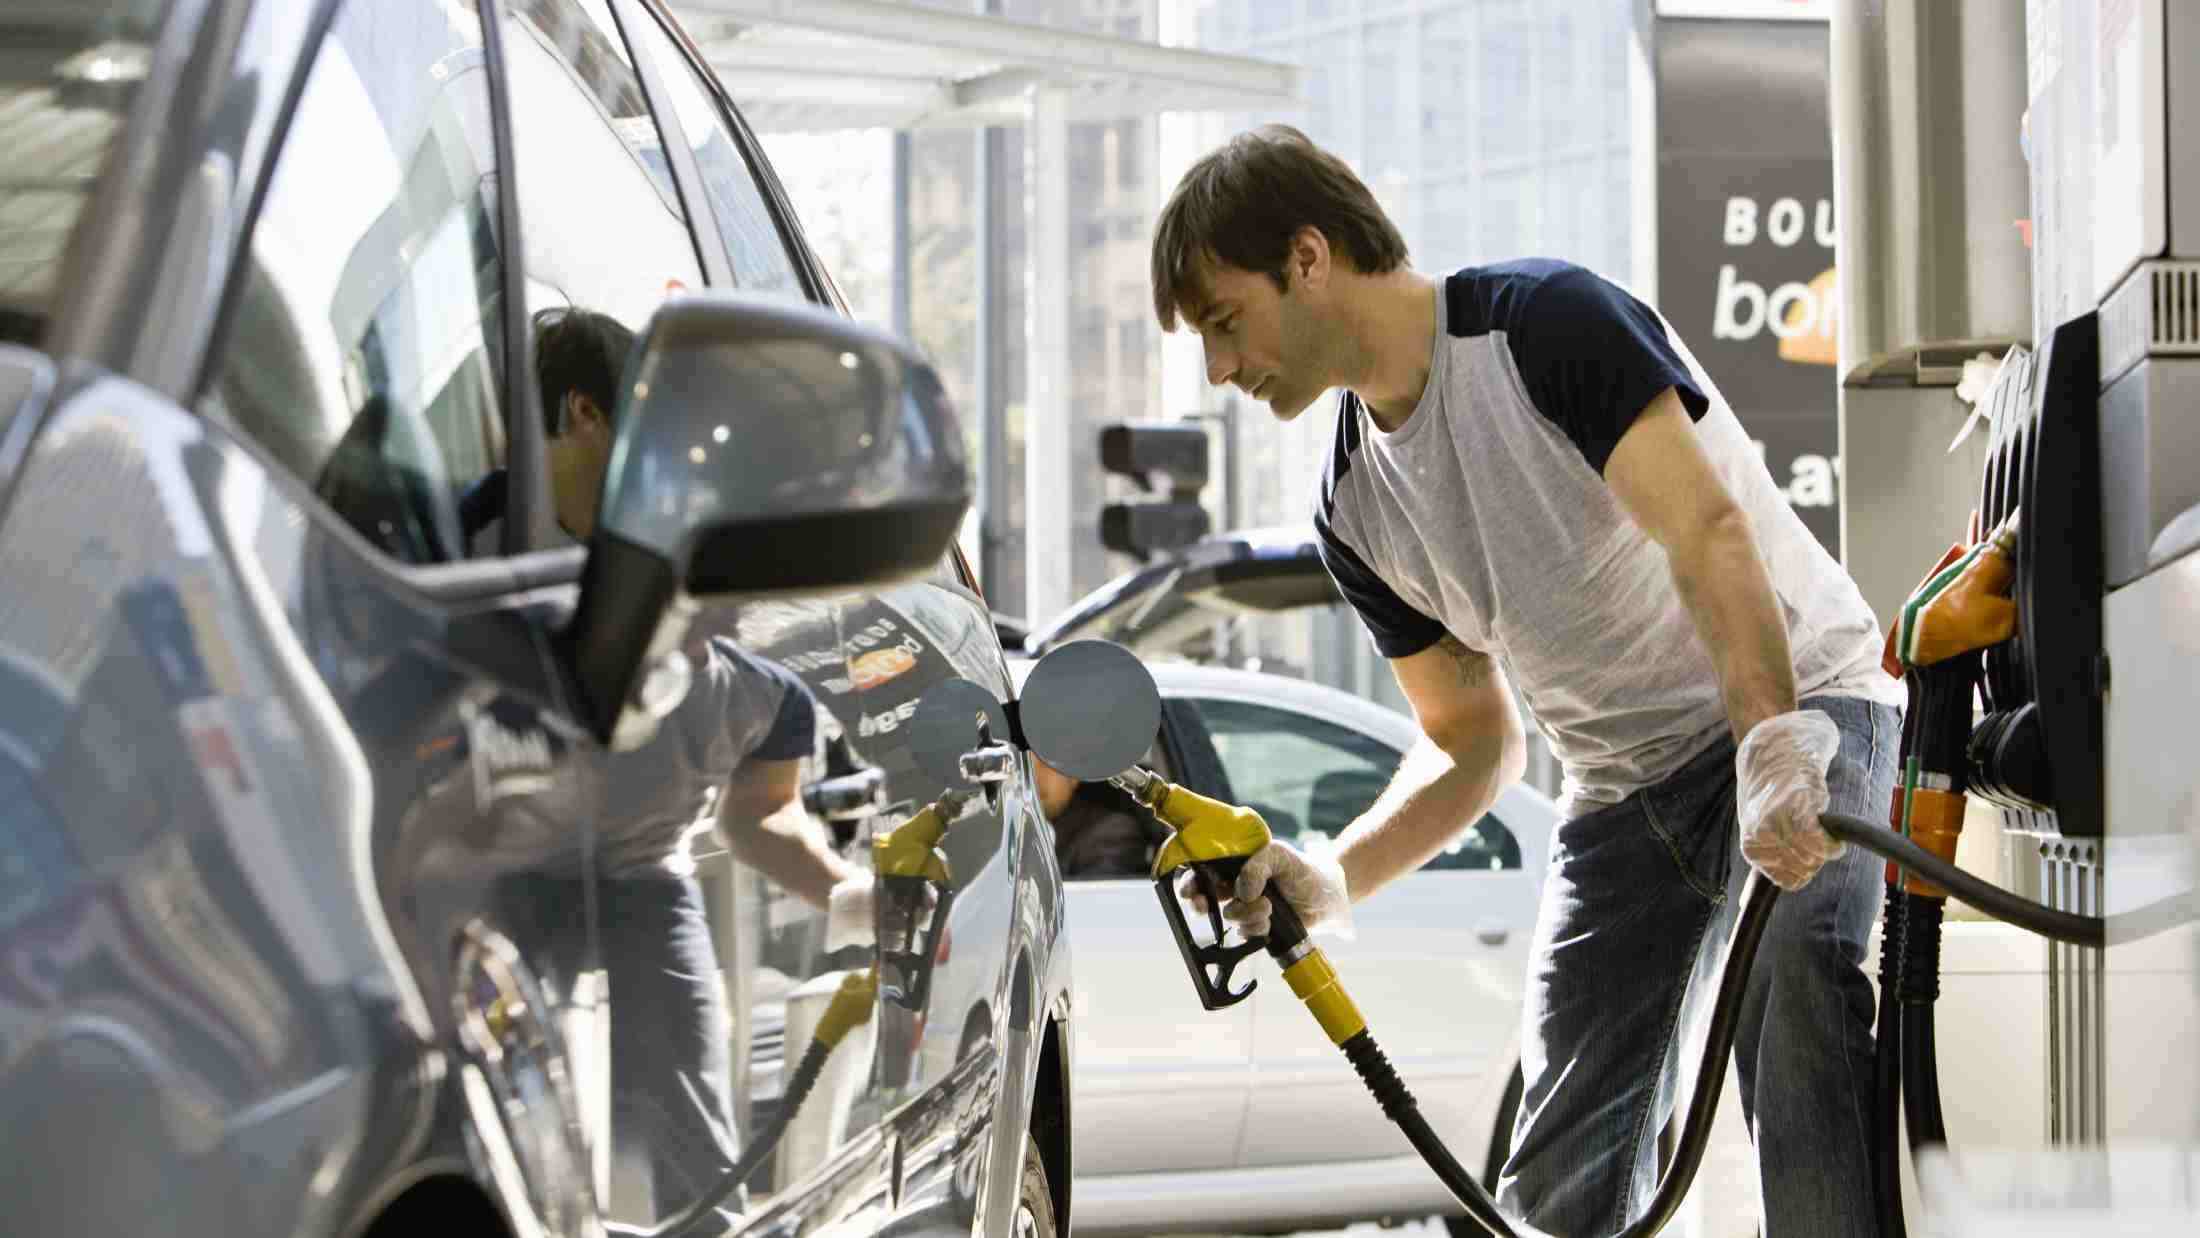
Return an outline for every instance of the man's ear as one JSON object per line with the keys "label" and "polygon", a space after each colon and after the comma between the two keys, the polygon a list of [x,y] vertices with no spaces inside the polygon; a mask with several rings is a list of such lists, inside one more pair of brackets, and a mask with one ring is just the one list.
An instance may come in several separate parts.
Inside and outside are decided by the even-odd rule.
{"label": "man's ear", "polygon": [[1318,229],[1309,225],[1300,228],[1293,236],[1286,258],[1287,272],[1293,283],[1301,283],[1311,287],[1319,287],[1326,282],[1330,271],[1332,256],[1327,237]]}
{"label": "man's ear", "polygon": [[568,426],[573,429],[585,426],[592,430],[609,431],[609,419],[600,407],[586,394],[577,390],[568,393]]}

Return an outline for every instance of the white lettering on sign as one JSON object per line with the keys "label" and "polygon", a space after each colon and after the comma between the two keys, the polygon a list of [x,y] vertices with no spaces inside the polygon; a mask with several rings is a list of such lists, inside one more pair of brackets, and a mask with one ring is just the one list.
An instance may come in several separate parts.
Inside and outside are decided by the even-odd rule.
{"label": "white lettering on sign", "polygon": [[[1806,210],[1803,201],[1793,197],[1779,197],[1763,210],[1765,235],[1778,247],[1789,248],[1801,241],[1806,221]],[[1736,194],[1727,198],[1724,208],[1723,240],[1728,247],[1744,247],[1755,243],[1759,233],[1760,208],[1756,199]],[[1814,224],[1813,239],[1820,247],[1831,250],[1837,242],[1836,217],[1831,199],[1818,199],[1810,215]]]}
{"label": "white lettering on sign", "polygon": [[895,731],[912,717],[919,700],[911,700],[893,709],[877,715],[862,715],[859,721],[859,737],[866,738]]}
{"label": "white lettering on sign", "polygon": [[[1833,507],[1838,501],[1838,484],[1841,474],[1841,462],[1838,457],[1829,457],[1814,453],[1805,453],[1796,455],[1789,463],[1790,479],[1782,490],[1791,506],[1799,508]],[[1760,460],[1767,461],[1767,447],[1762,440],[1751,440]]]}
{"label": "white lettering on sign", "polygon": [[1772,206],[1767,223],[1767,234],[1775,245],[1784,248],[1792,247],[1801,237],[1805,222],[1804,210],[1800,202],[1791,197],[1778,199]]}
{"label": "white lettering on sign", "polygon": [[[900,629],[891,619],[880,619],[848,635],[839,648],[795,653],[779,659],[781,665],[799,674],[806,673],[843,665],[860,651],[872,649],[885,641],[892,640]],[[834,692],[846,692],[851,682],[843,677],[827,681]],[[912,638],[903,635],[901,642],[912,646],[912,652],[922,652],[922,646],[915,644]]]}
{"label": "white lettering on sign", "polygon": [[1736,196],[1728,199],[1726,206],[1724,240],[1729,247],[1745,246],[1754,242],[1757,230],[1757,208],[1755,202],[1749,198]]}
{"label": "white lettering on sign", "polygon": [[1838,318],[1838,303],[1829,284],[1823,295],[1802,282],[1783,283],[1769,292],[1760,284],[1741,278],[1734,264],[1725,264],[1720,267],[1713,332],[1716,339],[1752,340],[1768,327],[1777,338],[1786,339],[1817,332],[1831,335]]}

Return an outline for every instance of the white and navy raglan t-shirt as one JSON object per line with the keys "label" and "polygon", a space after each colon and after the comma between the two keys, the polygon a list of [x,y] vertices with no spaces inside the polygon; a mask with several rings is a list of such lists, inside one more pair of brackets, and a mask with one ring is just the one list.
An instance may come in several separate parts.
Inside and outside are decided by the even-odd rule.
{"label": "white and navy raglan t-shirt", "polygon": [[1653,784],[1713,742],[1729,725],[1715,667],[1671,578],[1666,554],[1625,512],[1603,478],[1612,450],[1637,415],[1666,388],[1676,389],[1715,468],[1747,514],[1785,616],[1799,695],[1846,693],[1900,705],[1900,687],[1878,670],[1882,635],[1854,583],[1795,515],[1726,402],[1661,316],[1621,288],[1578,266],[1550,260],[1523,260],[1461,270],[1443,282],[1428,382],[1415,411],[1394,434],[1380,431],[1355,396],[1344,392],[1314,518],[1323,562],[1387,658],[1408,657],[1448,634],[1503,664],[1566,770],[1562,809],[1569,818]]}

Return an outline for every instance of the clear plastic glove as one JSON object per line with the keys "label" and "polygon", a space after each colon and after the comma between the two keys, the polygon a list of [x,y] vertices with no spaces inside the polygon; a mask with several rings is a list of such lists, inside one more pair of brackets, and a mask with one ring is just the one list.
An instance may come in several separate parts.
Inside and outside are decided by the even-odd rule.
{"label": "clear plastic glove", "polygon": [[[1288,899],[1309,933],[1323,932],[1348,940],[1352,937],[1349,898],[1345,876],[1339,862],[1329,854],[1311,855],[1285,843],[1272,841],[1246,861],[1236,880],[1234,889],[1226,893],[1222,914],[1247,938],[1262,936],[1268,931],[1271,911],[1263,892],[1271,883]],[[1179,893],[1203,912],[1207,903],[1197,875],[1188,871],[1179,884]]]}
{"label": "clear plastic glove", "polygon": [[1750,731],[1737,753],[1737,808],[1743,857],[1783,890],[1793,892],[1808,884],[1824,864],[1842,854],[1846,845],[1828,835],[1818,819],[1830,803],[1826,774],[1841,742],[1838,728],[1826,714],[1812,710],[1788,712],[1761,722]]}
{"label": "clear plastic glove", "polygon": [[825,949],[829,953],[848,947],[869,947],[875,943],[875,880],[871,874],[866,873],[840,881],[829,892]]}

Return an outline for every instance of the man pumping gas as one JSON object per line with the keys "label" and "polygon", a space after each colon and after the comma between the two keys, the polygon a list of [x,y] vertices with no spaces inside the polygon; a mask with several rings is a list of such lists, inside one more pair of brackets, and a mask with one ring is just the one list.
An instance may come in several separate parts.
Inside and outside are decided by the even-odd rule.
{"label": "man pumping gas", "polygon": [[1620,288],[1577,265],[1531,258],[1430,275],[1412,269],[1402,236],[1352,170],[1293,129],[1273,125],[1236,137],[1192,166],[1161,213],[1151,253],[1154,307],[1165,331],[1184,319],[1202,338],[1210,382],[1236,385],[1288,423],[1330,388],[1343,388],[1313,514],[1326,567],[1390,665],[1425,735],[1375,804],[1343,832],[1333,860],[1271,842],[1246,862],[1223,913],[1250,936],[1265,932],[1271,880],[1310,927],[1347,925],[1350,904],[1425,863],[1486,810],[1524,764],[1513,682],[1565,767],[1562,810],[1530,958],[1522,1025],[1523,1092],[1499,1204],[1552,1234],[1614,1232],[1655,1185],[1657,1136],[1674,1105],[1678,1043],[1720,957],[1752,866],[1782,887],[1742,1007],[1734,1052],[1771,1238],[1872,1234],[1872,991],[1861,964],[1882,893],[1877,861],[1834,842],[1817,822],[1823,810],[1875,816],[1888,804],[1900,731],[1900,687],[1878,670],[1882,637],[1858,590],[1793,513],[1734,414],[1661,315]]}

